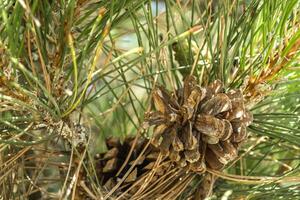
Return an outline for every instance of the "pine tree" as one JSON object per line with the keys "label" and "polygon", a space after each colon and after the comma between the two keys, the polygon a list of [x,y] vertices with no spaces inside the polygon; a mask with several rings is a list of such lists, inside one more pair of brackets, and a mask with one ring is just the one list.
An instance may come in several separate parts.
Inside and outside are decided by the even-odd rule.
{"label": "pine tree", "polygon": [[300,2],[296,0],[260,0],[228,1],[122,0],[118,1],[76,0],[61,1],[45,0],[0,0],[0,183],[0,199],[205,199],[296,199],[300,198],[299,179],[299,94]]}

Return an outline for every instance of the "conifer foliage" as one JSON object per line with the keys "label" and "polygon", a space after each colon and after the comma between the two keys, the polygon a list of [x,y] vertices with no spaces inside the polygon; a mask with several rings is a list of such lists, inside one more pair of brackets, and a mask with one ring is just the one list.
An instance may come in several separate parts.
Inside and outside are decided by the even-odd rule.
{"label": "conifer foliage", "polygon": [[300,0],[198,0],[0,0],[0,200],[21,199],[94,199],[128,199],[132,200],[151,199],[247,199],[300,199],[299,179],[300,119],[300,74],[299,70],[300,46]]}

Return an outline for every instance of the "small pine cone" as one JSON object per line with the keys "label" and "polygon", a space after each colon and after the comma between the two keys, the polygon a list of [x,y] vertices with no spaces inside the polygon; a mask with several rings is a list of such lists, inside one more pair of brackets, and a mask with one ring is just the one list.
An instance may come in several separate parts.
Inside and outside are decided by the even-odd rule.
{"label": "small pine cone", "polygon": [[[97,154],[95,158],[97,173],[100,183],[106,191],[110,191],[124,176],[132,166],[135,163],[134,167],[116,192],[115,195],[121,194],[126,191],[131,195],[138,191],[146,181],[145,180],[141,181],[138,180],[148,177],[149,173],[153,173],[155,168],[155,172],[153,176],[150,180],[148,179],[150,185],[165,174],[167,173],[167,170],[174,167],[174,165],[172,165],[168,162],[165,164],[160,163],[160,166],[157,166],[157,160],[159,156],[163,151],[161,147],[157,148],[155,146],[151,145],[146,148],[147,144],[149,140],[141,137],[137,138],[128,137],[122,144],[118,138],[110,138],[106,140],[106,144],[108,149],[105,153]],[[171,160],[175,162],[179,162],[183,156],[180,151],[175,151],[170,143],[166,142],[165,138],[162,142],[169,143],[164,146],[169,146],[170,149],[167,150],[169,156]],[[135,144],[133,151],[127,163],[120,173],[117,174],[123,165],[130,151],[133,144]],[[140,156],[139,160],[136,159]],[[170,131],[169,134],[173,134]],[[141,156],[141,154],[144,150],[144,152]]]}
{"label": "small pine cone", "polygon": [[238,148],[242,142],[246,140],[248,135],[246,129],[252,122],[252,114],[246,109],[242,92],[239,90],[231,90],[226,93],[221,81],[217,80],[204,88],[197,85],[195,76],[187,76],[184,81],[184,87],[178,89],[175,93],[170,93],[162,87],[155,88],[153,95],[153,104],[156,110],[145,114],[145,124],[150,125],[154,125],[154,133],[152,143],[158,146],[163,154],[171,160],[175,162],[181,167],[189,166],[188,169],[199,172],[204,172],[206,164],[209,168],[217,169],[221,169],[229,162],[236,158],[238,154]]}
{"label": "small pine cone", "polygon": [[[118,181],[118,179],[122,178],[129,168],[136,162],[136,166],[126,178],[124,182],[127,183],[132,183],[137,180],[139,176],[140,176],[151,167],[150,165],[156,161],[159,154],[159,150],[152,146],[148,147],[144,155],[141,156],[140,154],[143,149],[148,141],[143,138],[139,138],[135,140],[135,138],[126,138],[122,144],[119,139],[115,138],[110,138],[106,140],[106,144],[108,149],[105,153],[99,154],[95,157],[97,168],[97,173],[100,181],[103,186],[108,190],[115,186]],[[136,142],[132,153],[127,164],[118,176],[116,176],[117,172],[121,169],[121,167],[125,161],[129,153],[131,148],[135,141]],[[140,160],[135,160],[139,157],[140,156]]]}

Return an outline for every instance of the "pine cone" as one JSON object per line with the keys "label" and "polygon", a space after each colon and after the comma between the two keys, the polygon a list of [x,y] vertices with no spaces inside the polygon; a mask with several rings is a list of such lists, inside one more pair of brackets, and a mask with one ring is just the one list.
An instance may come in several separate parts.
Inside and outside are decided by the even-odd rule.
{"label": "pine cone", "polygon": [[246,127],[252,122],[252,114],[246,109],[242,92],[239,90],[231,90],[225,94],[222,82],[218,80],[213,82],[205,88],[201,87],[197,84],[194,76],[187,76],[184,81],[184,87],[179,89],[174,93],[169,93],[164,87],[158,86],[154,89],[152,97],[155,111],[145,113],[145,119],[144,128],[154,125],[152,144],[159,148],[161,153],[182,167],[187,166],[190,170],[202,173],[206,170],[206,165],[213,169],[221,169],[229,162],[236,158],[238,154],[238,147],[247,137]]}
{"label": "pine cone", "polygon": [[[141,155],[143,149],[150,140],[140,137],[136,139],[128,136],[122,144],[119,139],[115,138],[110,138],[106,140],[106,144],[108,148],[107,152],[97,155],[95,159],[97,164],[97,174],[99,178],[101,185],[109,192],[125,174],[133,164],[135,161],[137,162],[134,168],[126,178],[123,183],[121,188],[119,192],[121,193],[125,191],[134,183],[138,182],[138,180],[144,177],[154,166],[159,154],[159,149],[158,149],[151,145],[147,148],[145,152]],[[165,167],[161,167],[156,173],[151,181],[155,181],[158,177],[165,173]],[[129,154],[131,147],[135,143],[132,153],[127,163],[120,173],[118,173],[124,163],[126,159]],[[131,188],[129,193],[133,193],[145,182],[140,182],[140,184],[136,184],[135,188]],[[140,160],[136,160],[140,156],[141,154]]]}

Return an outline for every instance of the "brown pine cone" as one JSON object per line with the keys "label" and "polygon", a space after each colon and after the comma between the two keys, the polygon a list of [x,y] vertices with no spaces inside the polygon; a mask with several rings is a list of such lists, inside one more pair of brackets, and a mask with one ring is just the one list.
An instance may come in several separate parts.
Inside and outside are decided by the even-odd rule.
{"label": "brown pine cone", "polygon": [[[96,155],[96,164],[97,174],[101,184],[106,191],[110,191],[124,176],[133,164],[135,161],[136,163],[133,169],[130,173],[125,179],[118,192],[117,190],[115,194],[121,193],[125,191],[135,183],[136,185],[134,188],[131,188],[129,193],[133,193],[139,189],[140,185],[145,182],[141,180],[140,184],[137,184],[136,183],[148,173],[154,166],[157,160],[159,154],[159,150],[152,145],[148,146],[145,152],[141,155],[142,151],[149,141],[146,139],[141,137],[137,138],[136,143],[135,142],[135,138],[129,137],[124,140],[126,141],[121,143],[119,139],[115,138],[110,138],[106,140],[106,144],[108,149],[109,150],[104,153]],[[165,173],[165,166],[160,167],[154,175],[153,179],[150,181],[154,181],[160,176]],[[131,147],[135,143],[135,145],[128,161],[123,169],[118,173],[125,161],[130,152]],[[139,160],[136,159],[140,156]]]}
{"label": "brown pine cone", "polygon": [[224,89],[221,81],[217,80],[213,82],[205,88],[201,87],[197,84],[194,76],[187,76],[184,81],[184,87],[179,89],[174,93],[170,93],[164,88],[159,86],[154,89],[152,97],[155,110],[150,112],[145,113],[145,119],[144,128],[154,125],[152,144],[160,149],[160,152],[179,165],[183,167],[187,165],[190,170],[202,173],[205,171],[206,165],[213,169],[221,169],[229,162],[236,158],[238,154],[238,147],[247,137],[246,127],[250,125],[252,121],[252,114],[246,109],[242,92],[239,90],[231,90],[226,93]]}

